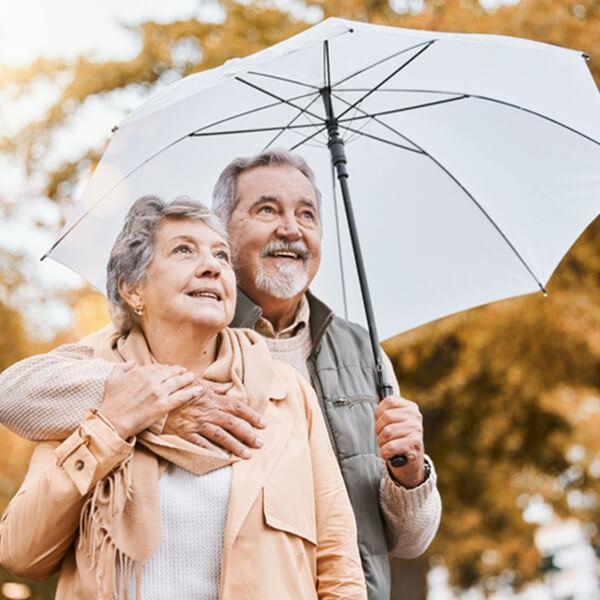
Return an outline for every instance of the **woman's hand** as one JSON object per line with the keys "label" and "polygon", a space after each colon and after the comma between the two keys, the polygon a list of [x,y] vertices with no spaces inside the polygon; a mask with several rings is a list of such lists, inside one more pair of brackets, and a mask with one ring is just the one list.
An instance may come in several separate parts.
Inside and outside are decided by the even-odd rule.
{"label": "woman's hand", "polygon": [[116,365],[106,383],[103,401],[99,408],[100,413],[111,422],[120,436],[125,439],[144,430],[162,418],[165,414],[202,395],[205,391],[203,387],[195,383],[195,375],[182,367],[161,365],[136,366],[135,363],[130,362],[123,365]]}

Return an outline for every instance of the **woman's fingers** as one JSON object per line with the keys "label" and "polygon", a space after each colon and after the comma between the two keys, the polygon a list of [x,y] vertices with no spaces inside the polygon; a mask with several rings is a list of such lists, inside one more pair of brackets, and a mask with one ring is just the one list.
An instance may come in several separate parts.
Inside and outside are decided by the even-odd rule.
{"label": "woman's fingers", "polygon": [[[179,390],[191,385],[195,380],[194,374],[186,370],[184,373],[176,374],[175,373],[165,380],[161,385],[162,392],[168,396]],[[196,387],[201,390],[198,395],[204,392],[204,388],[196,384]]]}
{"label": "woman's fingers", "polygon": [[166,404],[163,408],[163,413],[166,413],[176,409],[185,404],[201,396],[204,392],[204,388],[198,385],[189,386],[187,387],[183,387],[183,389],[176,388],[173,392],[168,395]]}

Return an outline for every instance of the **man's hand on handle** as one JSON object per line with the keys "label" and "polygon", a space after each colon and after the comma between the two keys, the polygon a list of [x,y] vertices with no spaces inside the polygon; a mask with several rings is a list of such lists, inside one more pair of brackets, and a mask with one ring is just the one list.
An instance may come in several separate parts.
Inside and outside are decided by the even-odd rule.
{"label": "man's hand on handle", "polygon": [[[413,488],[421,484],[425,478],[423,428],[423,419],[417,404],[401,397],[387,396],[377,406],[375,410],[375,430],[381,456],[385,461],[392,476],[398,483],[408,488]],[[396,455],[405,455],[408,460],[407,464],[398,468],[392,467],[389,461]]]}

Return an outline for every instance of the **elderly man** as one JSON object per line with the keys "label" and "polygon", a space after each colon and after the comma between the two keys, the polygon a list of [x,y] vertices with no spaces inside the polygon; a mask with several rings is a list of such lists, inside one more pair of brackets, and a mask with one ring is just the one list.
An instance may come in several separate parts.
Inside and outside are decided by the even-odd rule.
{"label": "elderly man", "polygon": [[[321,239],[320,198],[312,172],[303,159],[281,150],[272,150],[251,158],[235,160],[224,169],[214,189],[213,207],[228,227],[239,289],[238,302],[233,326],[254,328],[264,336],[275,358],[292,364],[312,382],[318,396],[356,516],[360,550],[370,600],[385,600],[390,594],[389,554],[408,559],[419,555],[428,547],[439,526],[441,506],[433,465],[424,453],[422,419],[416,404],[401,398],[390,361],[385,357],[387,380],[394,382],[394,395],[377,404],[375,367],[366,330],[333,315],[328,308],[308,291],[320,263]],[[54,437],[68,431],[71,422],[76,423],[87,408],[99,405],[106,395],[119,396],[124,403],[131,394],[151,394],[154,374],[145,367],[129,366],[126,375],[122,369],[92,358],[85,340],[21,362],[0,374],[0,421],[18,433],[34,439]],[[250,448],[261,446],[259,429],[269,425],[228,393],[207,383],[205,396],[170,415],[163,427],[201,445],[217,445],[244,458],[251,456]],[[73,406],[72,415],[64,415],[47,400],[60,396],[76,383],[89,391],[86,406]],[[388,461],[396,454],[405,454],[409,460],[406,466],[394,469]],[[54,424],[41,431],[39,422]]]}

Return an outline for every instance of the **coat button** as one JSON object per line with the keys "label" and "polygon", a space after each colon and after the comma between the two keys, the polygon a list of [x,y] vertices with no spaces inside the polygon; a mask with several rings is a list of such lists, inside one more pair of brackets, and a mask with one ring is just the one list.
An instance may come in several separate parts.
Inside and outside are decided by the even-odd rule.
{"label": "coat button", "polygon": [[82,470],[84,467],[84,462],[81,460],[77,460],[74,465],[77,471],[78,470]]}

